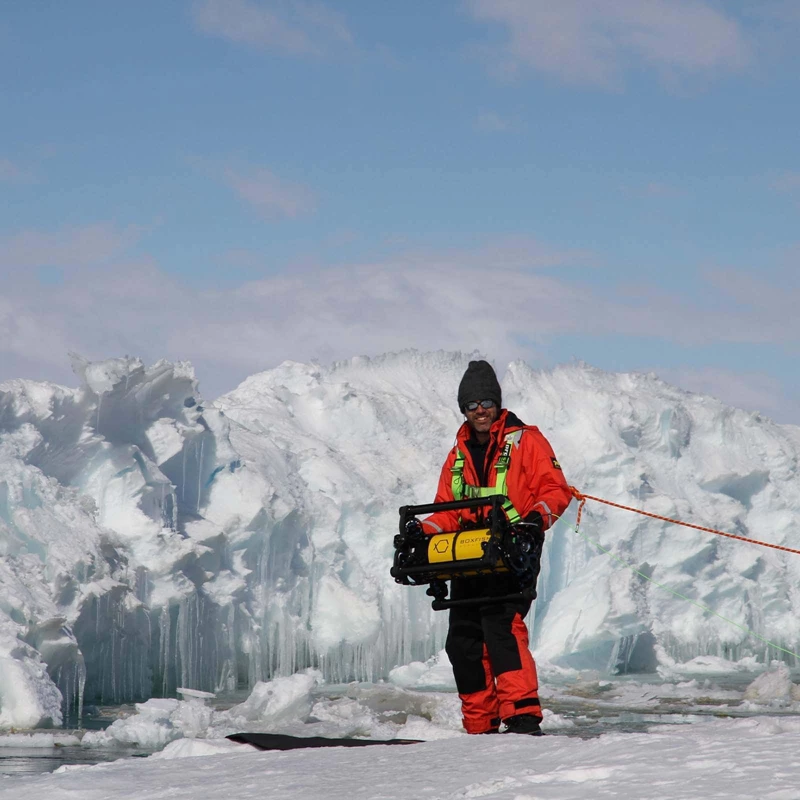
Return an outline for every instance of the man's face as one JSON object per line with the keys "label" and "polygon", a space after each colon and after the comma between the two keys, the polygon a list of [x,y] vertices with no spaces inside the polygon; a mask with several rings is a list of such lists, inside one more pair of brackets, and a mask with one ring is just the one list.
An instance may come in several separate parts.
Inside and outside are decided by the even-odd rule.
{"label": "man's face", "polygon": [[499,410],[497,406],[493,404],[490,408],[487,409],[478,404],[478,407],[473,411],[466,409],[464,413],[471,428],[478,434],[488,434],[492,425],[497,419],[499,415]]}

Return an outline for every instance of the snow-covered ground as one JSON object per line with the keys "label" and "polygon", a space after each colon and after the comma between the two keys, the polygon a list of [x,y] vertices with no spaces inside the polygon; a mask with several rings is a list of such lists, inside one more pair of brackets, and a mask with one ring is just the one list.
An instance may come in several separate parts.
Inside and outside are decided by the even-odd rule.
{"label": "snow-covered ground", "polygon": [[[700,660],[691,667],[710,676],[675,682],[613,681],[585,673],[561,673],[557,683],[545,683],[546,712],[543,738],[510,735],[469,737],[460,730],[458,697],[451,691],[418,691],[401,686],[413,677],[432,686],[447,678],[446,664],[438,660],[396,669],[392,683],[322,686],[320,673],[311,670],[258,685],[244,702],[224,710],[212,710],[207,699],[188,693],[185,700],[150,700],[102,733],[85,733],[84,749],[113,748],[121,757],[135,745],[160,748],[150,758],[122,758],[114,763],[62,766],[55,774],[32,777],[6,776],[0,782],[0,798],[168,798],[348,798],[501,798],[510,800],[603,797],[632,798],[765,798],[785,800],[800,799],[800,694],[784,665],[777,663],[749,683],[731,689],[718,685],[720,666],[743,670],[750,666]],[[257,730],[309,736],[422,739],[414,745],[262,752],[223,739],[227,732]],[[0,737],[0,749],[75,744],[62,734]],[[594,714],[607,721],[602,736],[587,724]],[[641,733],[629,733],[633,717],[638,717]]]}
{"label": "snow-covered ground", "polygon": [[256,752],[244,745],[213,747],[197,741],[181,751],[182,760],[131,759],[38,778],[8,779],[0,784],[0,797],[18,800],[77,798],[81,800],[187,798],[210,800],[281,798],[348,800],[355,798],[421,798],[457,800],[480,797],[501,800],[582,800],[600,797],[671,800],[743,799],[796,800],[800,797],[800,720],[766,719],[711,721],[676,730],[644,734],[610,734],[590,741],[557,737],[461,737],[399,747]]}

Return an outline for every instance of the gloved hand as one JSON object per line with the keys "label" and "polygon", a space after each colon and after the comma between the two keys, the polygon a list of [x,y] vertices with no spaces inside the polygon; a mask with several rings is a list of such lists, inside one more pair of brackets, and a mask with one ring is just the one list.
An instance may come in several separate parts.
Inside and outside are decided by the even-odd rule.
{"label": "gloved hand", "polygon": [[525,524],[525,530],[532,534],[541,534],[544,529],[544,523],[542,515],[538,511],[533,510],[525,517],[523,521]]}
{"label": "gloved hand", "polygon": [[536,562],[536,574],[538,574],[538,565],[545,539],[543,518],[540,512],[533,510],[518,525],[513,527],[514,537],[513,541],[522,553]]}

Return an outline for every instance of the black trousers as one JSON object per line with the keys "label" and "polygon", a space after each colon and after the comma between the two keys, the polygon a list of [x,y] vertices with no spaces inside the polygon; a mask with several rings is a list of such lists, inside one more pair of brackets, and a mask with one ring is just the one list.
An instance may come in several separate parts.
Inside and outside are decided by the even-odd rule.
{"label": "black trousers", "polygon": [[[531,604],[530,599],[454,608],[450,609],[450,622],[446,645],[446,651],[453,667],[457,688],[461,699],[465,729],[471,733],[478,733],[497,727],[501,719],[523,713],[540,714],[536,668],[528,647],[528,633],[524,621]],[[511,574],[500,574],[491,576],[452,580],[451,593],[453,599],[499,596],[519,592],[519,584]]]}

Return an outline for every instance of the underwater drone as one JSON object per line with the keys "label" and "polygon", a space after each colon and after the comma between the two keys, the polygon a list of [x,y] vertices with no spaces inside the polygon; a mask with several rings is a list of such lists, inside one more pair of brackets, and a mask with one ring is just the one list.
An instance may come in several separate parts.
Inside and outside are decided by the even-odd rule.
{"label": "underwater drone", "polygon": [[[433,598],[432,610],[444,610],[457,606],[484,605],[535,598],[544,533],[536,526],[525,523],[510,524],[503,509],[507,497],[499,494],[487,497],[415,506],[404,506],[399,509],[399,533],[394,537],[395,556],[390,573],[397,583],[405,585],[430,585],[426,593]],[[488,576],[500,573],[513,574],[519,587],[519,592],[494,597],[488,590],[486,596],[448,600],[448,580],[478,576]],[[454,511],[489,507],[489,512],[477,527],[428,535],[423,530],[418,516],[443,511]]]}

